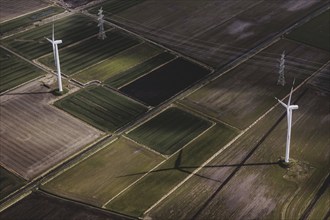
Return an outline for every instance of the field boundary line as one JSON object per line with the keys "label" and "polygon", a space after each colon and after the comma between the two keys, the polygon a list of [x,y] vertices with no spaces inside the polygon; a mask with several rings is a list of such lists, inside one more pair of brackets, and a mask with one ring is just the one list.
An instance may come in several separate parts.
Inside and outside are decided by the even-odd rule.
{"label": "field boundary line", "polygon": [[86,202],[76,200],[67,198],[44,190],[43,189],[39,189],[35,192],[57,199],[55,200],[62,200],[70,203],[77,204],[81,206],[87,207],[91,209],[100,211],[106,213],[108,213],[120,216],[131,219],[136,219],[132,216],[126,215],[125,214],[114,211],[113,210],[103,209],[102,208],[91,204],[85,203]]}
{"label": "field boundary line", "polygon": [[4,21],[0,22],[0,24],[16,19],[30,14],[43,10],[49,7],[55,6],[59,7],[57,5],[53,3],[54,4],[48,4],[47,2],[47,5],[45,7],[36,9],[36,10],[31,11],[24,14],[19,15],[15,17],[7,19],[8,20],[2,20]]}
{"label": "field boundary line", "polygon": [[157,116],[168,109],[174,106],[175,105],[171,103],[171,104],[163,108],[159,111],[155,112],[154,114],[149,116],[148,118],[147,116],[147,119],[142,121],[139,123],[137,123],[137,124],[126,131],[125,130],[124,134],[128,134],[129,133],[133,130],[149,121]]}
{"label": "field boundary line", "polygon": [[128,190],[135,185],[146,176],[164,163],[170,159],[180,151],[187,147],[190,144],[200,137],[216,125],[216,123],[214,123],[198,135],[183,146],[175,152],[168,156],[165,160],[161,162],[151,169],[146,173],[138,179],[132,183],[120,192],[105,203],[102,207],[102,208],[106,208],[106,207],[111,201],[115,199]]}
{"label": "field boundary line", "polygon": [[[237,140],[249,130],[253,127],[261,120],[264,118],[280,104],[278,103],[274,105],[250,125],[235,137],[228,143],[217,152],[213,155],[198,168],[196,169],[188,176],[176,186],[155,203],[148,209],[143,213],[143,215],[147,214],[149,212],[175,191],[177,189],[180,187],[205,166],[209,163],[229,147]],[[293,92],[297,90],[301,87],[305,85],[308,80],[312,78],[312,77],[326,66],[330,61],[328,61],[328,62],[308,77],[295,88],[294,87]],[[287,94],[283,99],[282,97],[282,101],[286,99],[290,94]]]}
{"label": "field boundary line", "polygon": [[143,77],[162,67],[178,58],[178,56],[177,55],[173,55],[176,56],[172,59],[156,67],[149,71],[148,71],[140,76],[128,82],[117,88],[117,90],[119,90],[124,87]]}
{"label": "field boundary line", "polygon": [[[89,158],[105,148],[109,145],[113,143],[120,138],[116,137],[113,137],[115,138],[109,141],[110,142],[105,143],[100,147],[91,153],[84,157],[80,160],[73,163],[63,169],[50,178],[49,178],[41,183],[41,185],[44,185],[51,181],[68,170],[76,166]],[[103,140],[107,138],[111,137],[111,135],[106,135],[108,136],[105,136],[101,139],[97,140],[86,147],[86,149],[90,146],[94,145],[93,144]],[[83,151],[85,149],[84,147]]]}
{"label": "field boundary line", "polygon": [[[5,40],[6,39],[30,30],[31,30],[40,26],[46,25],[53,21],[52,18],[55,21],[60,19],[65,18],[69,16],[74,15],[74,13],[70,12],[65,9],[64,10],[64,11],[60,13],[55,14],[49,17],[47,17],[40,21],[36,21],[29,25],[25,27],[19,27],[13,30],[6,33],[1,37],[0,38],[1,40]],[[50,5],[49,7],[55,6],[59,7],[63,9],[63,8],[57,5]],[[57,19],[54,19],[55,17]]]}
{"label": "field boundary line", "polygon": [[215,117],[211,116],[206,113],[205,113],[186,104],[182,102],[180,102],[180,100],[179,100],[174,103],[187,111],[200,115],[208,119],[209,120],[213,120],[213,122],[220,123],[225,125],[239,132],[243,131],[242,130],[234,126],[219,119]]}
{"label": "field boundary line", "polygon": [[145,149],[162,157],[165,159],[169,158],[167,157],[169,156],[164,155],[159,152],[158,152],[147,146],[134,140],[131,138],[125,135],[123,135],[121,136],[128,140],[140,146]]}
{"label": "field boundary line", "polygon": [[[102,60],[93,64],[82,69],[70,75],[71,79],[72,78],[76,75],[90,68],[95,67],[95,66],[100,64],[101,63],[108,61],[110,59],[122,54],[123,53],[130,49],[134,49],[134,48],[143,44],[145,43],[143,42],[141,42],[137,44],[123,50],[118,53],[114,54],[113,55]],[[79,81],[80,80],[75,79],[75,80],[80,82],[81,83],[85,85],[86,85],[92,81],[89,81],[85,83]],[[93,37],[97,35],[93,35],[92,37]],[[100,81],[99,79],[98,81]]]}
{"label": "field boundary line", "polygon": [[20,196],[11,201],[6,201],[0,205],[0,213],[8,208],[19,201],[31,194],[33,192],[30,190],[26,192],[25,193],[20,195]]}
{"label": "field boundary line", "polygon": [[[148,108],[150,107],[145,104],[136,100],[129,96],[127,96],[119,91],[106,85],[101,83],[99,86],[103,87],[104,89],[108,90],[113,93],[117,94],[117,95],[129,100],[140,105],[144,107],[146,107],[147,111],[144,113],[142,113],[142,115],[147,113],[150,109]],[[113,132],[114,133],[120,129],[122,128],[120,126],[118,129]],[[129,121],[127,124],[130,123]],[[123,126],[125,126],[124,124]]]}
{"label": "field boundary line", "polygon": [[[153,40],[147,38],[138,33],[136,33],[133,31],[129,30],[125,27],[120,26],[120,25],[115,23],[115,22],[107,20],[105,20],[105,23],[107,23],[112,26],[124,31],[125,32],[130,34],[142,40],[153,44],[158,46],[159,47],[171,52],[176,55],[184,58],[209,70],[212,72],[214,69],[214,68],[200,61],[196,60],[193,58],[176,51],[165,46]],[[93,17],[91,18],[97,19],[97,16],[89,13],[90,12],[83,12],[86,16]]]}

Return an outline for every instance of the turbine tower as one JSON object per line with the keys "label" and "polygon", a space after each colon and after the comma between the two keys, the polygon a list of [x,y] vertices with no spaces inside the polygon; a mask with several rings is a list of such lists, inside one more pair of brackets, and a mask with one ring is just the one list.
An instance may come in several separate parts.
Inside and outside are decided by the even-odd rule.
{"label": "turbine tower", "polygon": [[285,52],[284,50],[281,56],[279,67],[279,79],[278,77],[277,85],[281,85],[284,86],[285,84],[285,78],[284,74],[285,64]]}
{"label": "turbine tower", "polygon": [[53,48],[53,53],[56,67],[57,67],[58,85],[58,89],[61,94],[63,91],[62,84],[61,73],[60,64],[58,48],[58,44],[61,44],[62,42],[62,40],[55,40],[54,33],[54,25],[53,23],[52,34],[52,38],[51,40],[47,38],[46,39],[52,44]]}
{"label": "turbine tower", "polygon": [[99,10],[98,15],[99,16],[98,19],[98,23],[99,31],[98,38],[103,40],[107,37],[106,36],[104,29],[104,21],[103,17],[104,18],[102,6]]}
{"label": "turbine tower", "polygon": [[287,132],[286,152],[285,157],[285,162],[288,163],[289,163],[290,145],[291,134],[292,118],[292,111],[298,109],[298,105],[291,105],[291,99],[293,91],[294,81],[293,82],[293,83],[290,94],[288,102],[288,104],[286,104],[277,98],[275,97],[281,105],[285,107],[287,111],[287,121],[288,125]]}

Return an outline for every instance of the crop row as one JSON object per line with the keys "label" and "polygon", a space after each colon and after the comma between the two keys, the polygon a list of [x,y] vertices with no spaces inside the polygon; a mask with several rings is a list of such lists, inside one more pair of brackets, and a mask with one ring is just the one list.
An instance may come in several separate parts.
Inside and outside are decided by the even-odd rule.
{"label": "crop row", "polygon": [[181,110],[177,108],[169,108],[163,112],[129,133],[128,132],[128,136],[136,141],[152,148],[160,153],[169,155],[175,152],[197,136],[206,129],[211,126],[211,122],[205,120],[197,117],[191,114]]}
{"label": "crop row", "polygon": [[[52,34],[52,24],[46,24],[41,26],[18,34],[12,37],[7,38],[3,42],[5,45],[14,51],[30,59],[33,59],[52,52],[52,47],[50,43],[44,38],[46,37],[51,38]],[[98,33],[97,23],[90,18],[80,15],[76,15],[58,20],[55,24],[55,39],[64,41],[58,47],[64,47],[68,45],[76,42]]]}
{"label": "crop row", "polygon": [[124,71],[142,63],[146,60],[160,53],[161,49],[146,43],[141,44],[137,45],[120,52],[109,58],[95,65],[89,67],[74,75],[73,78],[81,82],[86,83],[92,80],[96,80],[103,81]]}
{"label": "crop row", "polygon": [[167,52],[164,52],[128,70],[114,76],[105,81],[105,85],[106,84],[113,87],[118,88],[143,75],[147,73],[165,63],[175,58],[176,57],[172,54]]}
{"label": "crop row", "polygon": [[18,28],[21,28],[26,27],[33,24],[33,23],[41,20],[54,15],[60,13],[64,11],[63,9],[55,6],[51,6],[36,12],[8,21],[1,23],[0,24],[0,35],[4,35],[3,34],[14,30]]}
{"label": "crop row", "polygon": [[[104,40],[97,39],[97,37],[94,37],[80,43],[71,47],[66,48],[60,51],[60,55],[61,69],[65,74],[70,75],[89,66],[97,63],[113,55],[134,45],[138,43],[139,41],[128,36],[120,33],[117,31],[111,31],[107,33],[108,37]],[[49,55],[39,60],[43,63],[54,68],[54,61],[53,54],[49,54]]]}
{"label": "crop row", "polygon": [[102,7],[103,10],[105,15],[110,16],[113,14],[115,14],[125,10],[133,6],[142,2],[144,1],[142,0],[128,0],[124,1],[120,0],[111,0],[104,3],[103,3],[100,5],[91,9],[90,12],[94,14],[96,14],[97,13],[99,8]]}
{"label": "crop row", "polygon": [[56,106],[87,122],[100,129],[106,131],[114,131],[120,127],[131,121],[140,115],[147,111],[147,108],[140,104],[130,100],[127,98],[120,95],[114,93],[107,89],[103,87],[93,87],[78,92],[59,101],[55,103]]}
{"label": "crop row", "polygon": [[0,92],[1,92],[5,91],[22,83],[30,80],[40,75],[42,72],[41,70],[11,54],[5,50],[1,48],[0,49],[1,72],[0,77]]}

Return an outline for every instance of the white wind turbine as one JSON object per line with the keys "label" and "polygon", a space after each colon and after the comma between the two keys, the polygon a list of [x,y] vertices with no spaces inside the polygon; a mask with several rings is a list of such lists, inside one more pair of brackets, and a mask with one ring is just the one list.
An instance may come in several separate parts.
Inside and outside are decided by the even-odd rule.
{"label": "white wind turbine", "polygon": [[288,125],[287,134],[286,151],[285,160],[286,163],[289,163],[290,145],[291,134],[292,116],[292,111],[298,109],[298,105],[291,105],[291,99],[293,91],[293,88],[295,80],[294,79],[290,94],[288,102],[288,104],[286,104],[277,98],[275,97],[278,101],[281,104],[286,108],[287,112],[287,121]]}
{"label": "white wind turbine", "polygon": [[60,64],[58,48],[58,44],[61,44],[62,42],[62,40],[55,40],[54,35],[54,25],[53,23],[52,34],[52,38],[51,40],[47,38],[46,39],[52,44],[53,48],[53,52],[54,56],[55,64],[57,68],[58,84],[58,88],[60,93],[62,93],[63,92],[62,85],[61,73]]}

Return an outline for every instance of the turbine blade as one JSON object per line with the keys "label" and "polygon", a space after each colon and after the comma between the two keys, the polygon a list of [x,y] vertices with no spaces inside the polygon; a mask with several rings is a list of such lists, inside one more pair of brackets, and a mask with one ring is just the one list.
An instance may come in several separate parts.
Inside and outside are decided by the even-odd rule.
{"label": "turbine blade", "polygon": [[286,108],[289,106],[287,105],[283,102],[277,98],[275,96],[275,98],[280,104]]}
{"label": "turbine blade", "polygon": [[295,78],[294,77],[293,83],[291,89],[289,98],[288,103],[288,107],[291,103],[291,99],[294,87],[295,82]]}
{"label": "turbine blade", "polygon": [[53,44],[53,41],[48,38],[45,37],[46,40]]}

